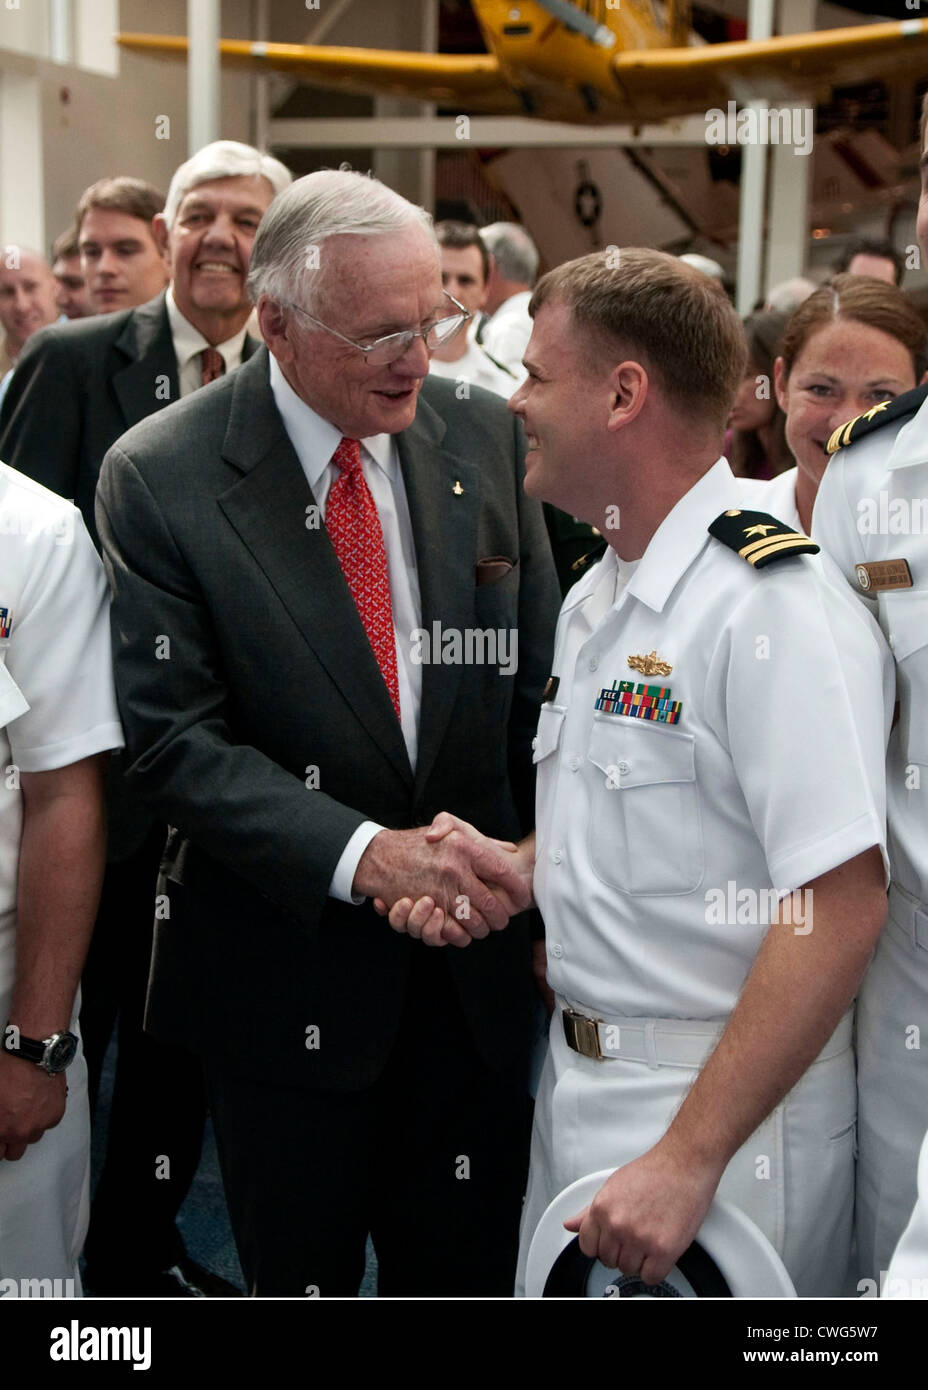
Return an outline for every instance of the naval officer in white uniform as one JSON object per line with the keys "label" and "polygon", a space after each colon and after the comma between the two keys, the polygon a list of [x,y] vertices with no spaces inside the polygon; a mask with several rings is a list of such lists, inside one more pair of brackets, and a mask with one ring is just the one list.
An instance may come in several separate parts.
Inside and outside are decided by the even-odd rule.
{"label": "naval officer in white uniform", "polygon": [[[741,509],[737,483],[720,453],[725,421],[744,367],[740,324],[720,288],[658,251],[625,250],[569,262],[541,280],[533,300],[534,329],[525,359],[529,378],[510,403],[528,434],[525,490],[597,526],[609,543],[605,557],[565,598],[535,750],[538,778],[534,891],[546,925],[549,982],[559,998],[536,1108],[530,1183],[523,1217],[521,1269],[537,1220],[559,1190],[591,1170],[617,1169],[574,1224],[583,1251],[648,1283],[658,1283],[694,1236],[716,1191],[740,1205],[775,1244],[800,1294],[837,1294],[842,1288],[851,1238],[855,1096],[850,1009],[885,916],[884,761],[892,698],[892,664],[876,626],[843,590],[828,585],[808,539],[764,514]],[[390,919],[434,942],[447,931],[423,902],[396,906]]]}
{"label": "naval officer in white uniform", "polygon": [[76,507],[0,463],[0,1047],[0,1290],[3,1294],[80,1293],[77,1263],[87,1225],[90,1150],[86,1074],[77,1028],[78,983],[94,919],[104,861],[103,752],[123,746],[112,678],[107,590],[102,568]]}
{"label": "naval officer in white uniform", "polygon": [[[891,880],[888,920],[860,994],[858,1014],[859,1161],[857,1179],[857,1230],[860,1279],[878,1282],[910,1217],[915,1199],[919,1147],[928,1124],[928,403],[924,386],[872,411],[837,430],[828,445],[835,451],[820,486],[813,517],[813,533],[838,564],[853,589],[878,619],[894,655],[899,712],[890,739],[887,769],[887,802]],[[923,195],[919,219],[921,240],[926,241],[926,203]]]}

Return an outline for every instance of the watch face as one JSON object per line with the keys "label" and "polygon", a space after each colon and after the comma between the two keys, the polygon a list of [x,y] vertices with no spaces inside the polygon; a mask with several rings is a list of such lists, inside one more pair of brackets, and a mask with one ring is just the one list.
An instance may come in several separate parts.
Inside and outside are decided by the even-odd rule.
{"label": "watch face", "polygon": [[56,1074],[65,1070],[74,1058],[78,1044],[78,1040],[76,1036],[68,1031],[54,1036],[48,1043],[44,1064],[45,1070],[50,1074]]}

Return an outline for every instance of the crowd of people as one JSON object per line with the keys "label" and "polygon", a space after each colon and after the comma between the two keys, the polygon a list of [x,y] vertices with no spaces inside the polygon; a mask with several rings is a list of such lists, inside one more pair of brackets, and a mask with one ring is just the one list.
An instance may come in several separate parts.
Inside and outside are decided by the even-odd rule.
{"label": "crowd of people", "polygon": [[[211,1114],[232,1229],[251,1296],[355,1296],[372,1236],[383,1296],[534,1295],[531,1243],[548,1206],[578,1178],[609,1169],[594,1199],[566,1221],[580,1248],[641,1290],[661,1286],[720,1197],[740,1207],[773,1246],[800,1296],[852,1296],[894,1268],[928,1288],[928,1192],[916,1191],[928,1088],[919,1039],[928,1001],[928,825],[919,776],[928,770],[928,465],[924,460],[927,330],[899,284],[903,263],[890,245],[855,244],[826,284],[793,285],[742,324],[717,278],[683,259],[636,247],[586,255],[546,271],[525,228],[438,221],[374,179],[342,169],[301,177],[252,147],[220,140],[178,167],[166,196],[137,177],[105,177],[86,190],[51,256],[7,246],[0,272],[0,771],[0,1272],[16,1281],[69,1280],[93,1294],[124,1297],[233,1296],[237,1289],[190,1258],[177,1227]],[[91,1206],[89,1137],[113,1030],[118,1039],[105,1157]]]}

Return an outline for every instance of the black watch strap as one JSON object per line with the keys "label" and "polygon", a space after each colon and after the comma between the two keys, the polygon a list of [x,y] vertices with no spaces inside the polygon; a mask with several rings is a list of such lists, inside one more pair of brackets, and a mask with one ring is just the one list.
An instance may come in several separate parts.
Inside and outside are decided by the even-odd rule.
{"label": "black watch strap", "polygon": [[77,1036],[65,1030],[53,1034],[43,1040],[32,1039],[23,1035],[14,1024],[6,1024],[0,1044],[5,1052],[40,1066],[51,1076],[67,1069],[76,1053],[78,1042]]}
{"label": "black watch strap", "polygon": [[12,1025],[7,1025],[3,1035],[3,1050],[24,1059],[41,1065],[45,1055],[45,1042],[25,1037]]}

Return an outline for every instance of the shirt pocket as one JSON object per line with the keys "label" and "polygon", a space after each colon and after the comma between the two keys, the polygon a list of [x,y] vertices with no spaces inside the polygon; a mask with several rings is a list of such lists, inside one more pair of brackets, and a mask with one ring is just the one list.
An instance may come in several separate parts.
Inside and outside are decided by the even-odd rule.
{"label": "shirt pocket", "polygon": [[881,625],[886,633],[896,665],[900,707],[900,738],[907,762],[928,765],[928,712],[924,693],[928,688],[928,591],[902,590],[879,595]]}
{"label": "shirt pocket", "polygon": [[692,892],[702,882],[705,869],[700,809],[695,774],[695,740],[693,735],[622,716],[595,714],[587,756],[601,775],[594,776],[590,813],[589,845],[593,870],[602,881],[628,895],[677,895]]}

